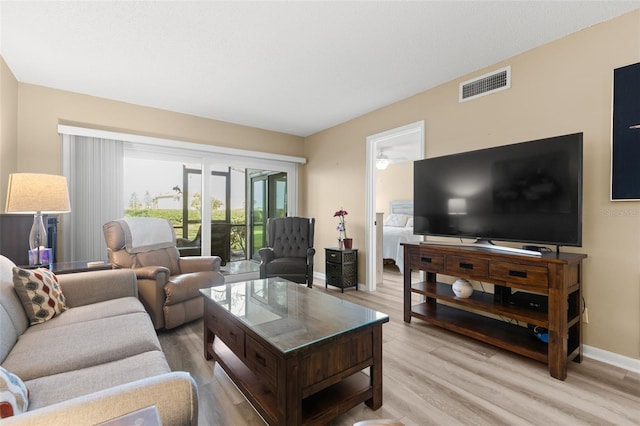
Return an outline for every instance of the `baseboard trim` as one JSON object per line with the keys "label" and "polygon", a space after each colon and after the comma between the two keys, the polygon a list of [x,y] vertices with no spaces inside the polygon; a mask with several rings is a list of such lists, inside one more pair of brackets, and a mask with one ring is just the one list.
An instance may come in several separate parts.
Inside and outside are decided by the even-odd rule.
{"label": "baseboard trim", "polygon": [[[321,281],[326,281],[326,274],[314,271],[313,276],[316,279],[323,280]],[[357,287],[359,291],[371,291],[371,289],[364,284],[362,283],[358,283]]]}
{"label": "baseboard trim", "polygon": [[583,355],[588,358],[635,372],[640,373],[640,360],[604,350],[587,345],[583,345]]}

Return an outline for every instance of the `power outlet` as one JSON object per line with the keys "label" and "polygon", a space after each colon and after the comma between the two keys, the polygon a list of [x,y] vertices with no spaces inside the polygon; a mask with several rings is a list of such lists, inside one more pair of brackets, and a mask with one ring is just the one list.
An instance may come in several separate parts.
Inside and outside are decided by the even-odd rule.
{"label": "power outlet", "polygon": [[582,319],[583,323],[588,324],[588,310],[585,306],[583,313],[582,314]]}

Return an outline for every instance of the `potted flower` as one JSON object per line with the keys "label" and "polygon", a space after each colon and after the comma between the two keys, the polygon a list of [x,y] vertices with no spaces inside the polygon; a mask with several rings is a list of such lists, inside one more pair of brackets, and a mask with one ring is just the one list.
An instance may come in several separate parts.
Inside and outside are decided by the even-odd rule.
{"label": "potted flower", "polygon": [[352,239],[347,237],[345,216],[349,213],[341,208],[340,210],[335,212],[334,217],[339,217],[339,222],[337,227],[338,233],[338,240],[341,249],[344,242],[344,248],[348,249],[352,249]]}

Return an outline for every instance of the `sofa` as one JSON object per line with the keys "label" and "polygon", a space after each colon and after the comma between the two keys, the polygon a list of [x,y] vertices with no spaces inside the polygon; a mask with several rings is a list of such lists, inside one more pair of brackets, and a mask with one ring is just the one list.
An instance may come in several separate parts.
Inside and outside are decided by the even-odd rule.
{"label": "sofa", "polygon": [[128,269],[95,271],[55,276],[65,300],[66,310],[43,322],[31,325],[28,309],[13,286],[14,263],[0,255],[0,367],[20,378],[28,391],[28,411],[1,420],[2,424],[39,425],[45,424],[66,425],[87,425],[101,423],[150,406],[155,406],[163,426],[196,425],[198,416],[197,388],[193,379],[187,372],[172,372],[163,353],[152,322],[137,296],[137,280],[134,272]]}

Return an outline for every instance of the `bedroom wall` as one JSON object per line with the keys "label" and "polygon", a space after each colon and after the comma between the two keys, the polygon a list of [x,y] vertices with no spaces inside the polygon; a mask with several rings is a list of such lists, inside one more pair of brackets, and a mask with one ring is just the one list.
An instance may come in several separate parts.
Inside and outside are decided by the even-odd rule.
{"label": "bedroom wall", "polygon": [[[589,323],[585,325],[584,344],[640,360],[640,233],[640,202],[617,203],[609,201],[612,69],[640,61],[640,11],[635,11],[527,52],[311,136],[305,140],[305,153],[311,160],[307,166],[308,180],[316,195],[308,200],[307,210],[318,218],[316,247],[334,245],[335,225],[331,215],[340,205],[349,211],[348,225],[359,253],[359,278],[364,282],[366,253],[364,248],[366,136],[420,120],[426,123],[425,154],[430,157],[576,132],[584,132],[584,182],[583,247],[564,249],[587,253],[589,257],[584,263],[584,292],[589,314]],[[457,103],[459,82],[508,65],[512,66],[512,85],[510,89],[463,103]],[[316,269],[324,272],[324,260],[321,255],[316,261]]]}
{"label": "bedroom wall", "polygon": [[390,201],[404,201],[413,199],[413,162],[402,162],[400,163],[392,163],[384,170],[376,170],[376,212],[383,212],[385,219],[390,214]]}

